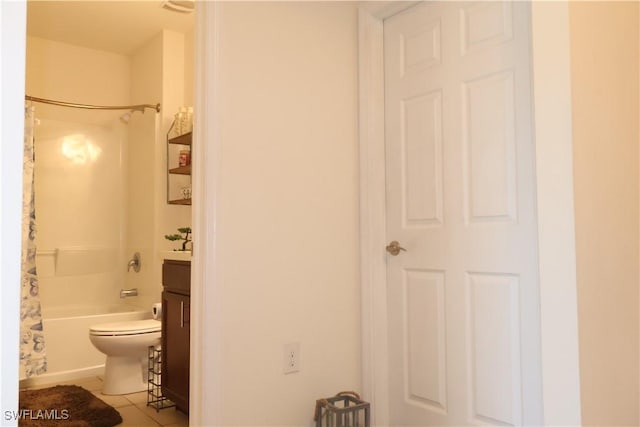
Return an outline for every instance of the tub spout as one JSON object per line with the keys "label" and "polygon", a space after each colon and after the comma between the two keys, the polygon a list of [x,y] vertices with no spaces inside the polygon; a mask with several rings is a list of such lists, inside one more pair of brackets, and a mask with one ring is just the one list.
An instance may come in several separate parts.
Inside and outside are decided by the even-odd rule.
{"label": "tub spout", "polygon": [[120,298],[122,298],[134,296],[138,296],[138,290],[137,288],[133,288],[131,289],[121,289],[120,294]]}

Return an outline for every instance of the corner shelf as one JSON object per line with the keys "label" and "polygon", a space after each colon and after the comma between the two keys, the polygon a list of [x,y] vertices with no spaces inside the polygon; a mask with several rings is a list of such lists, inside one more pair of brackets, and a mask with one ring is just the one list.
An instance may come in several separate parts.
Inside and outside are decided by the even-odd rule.
{"label": "corner shelf", "polygon": [[190,175],[191,175],[191,165],[186,165],[188,166],[183,166],[175,168],[169,169],[169,173],[171,174]]}
{"label": "corner shelf", "polygon": [[168,200],[167,202],[168,204],[177,205],[191,205],[191,198],[187,198],[189,199],[182,199]]}
{"label": "corner shelf", "polygon": [[168,139],[168,143],[170,144],[189,145],[189,147],[192,143],[192,132],[190,132]]}
{"label": "corner shelf", "polygon": [[171,126],[167,135],[167,157],[166,161],[167,165],[167,204],[174,205],[191,205],[191,198],[175,198],[176,194],[176,191],[174,187],[174,195],[171,194],[171,177],[179,175],[191,177],[192,172],[192,168],[191,164],[185,166],[169,167],[176,164],[171,162],[170,157],[170,151],[169,149],[170,145],[183,145],[189,147],[189,151],[192,144],[192,131],[169,139],[169,134],[175,125],[175,121]]}

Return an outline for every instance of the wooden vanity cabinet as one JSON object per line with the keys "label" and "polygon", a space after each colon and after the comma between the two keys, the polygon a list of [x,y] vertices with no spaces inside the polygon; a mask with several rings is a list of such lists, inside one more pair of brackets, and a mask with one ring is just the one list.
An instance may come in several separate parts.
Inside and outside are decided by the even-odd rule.
{"label": "wooden vanity cabinet", "polygon": [[189,405],[190,319],[190,261],[165,260],[163,264],[162,277],[163,288],[162,297],[162,362],[161,385],[163,395],[175,403],[179,410],[188,413]]}

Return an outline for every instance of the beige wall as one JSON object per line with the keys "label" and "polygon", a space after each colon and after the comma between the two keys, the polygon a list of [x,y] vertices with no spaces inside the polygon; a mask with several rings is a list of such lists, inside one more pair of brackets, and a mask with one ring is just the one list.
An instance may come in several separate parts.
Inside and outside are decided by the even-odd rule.
{"label": "beige wall", "polygon": [[195,60],[194,55],[194,31],[193,29],[184,34],[184,42],[185,40],[184,49],[184,104],[188,106],[194,106],[194,80],[195,76],[194,71]]}
{"label": "beige wall", "polygon": [[[167,189],[166,136],[175,114],[184,103],[184,55],[185,43],[183,34],[164,30],[132,54],[131,61],[131,98],[133,103],[161,103],[162,109],[158,116],[149,109],[144,115],[136,113],[129,124],[130,144],[128,155],[128,223],[127,234],[129,238],[127,253],[131,254],[140,250],[143,264],[140,273],[128,273],[127,286],[138,288],[140,296],[137,302],[146,308],[161,299],[161,279],[162,251],[169,251],[179,245],[164,239],[163,235],[176,233],[177,227],[191,226],[191,207],[168,205],[166,193]],[[189,185],[189,178],[173,176],[171,185],[179,187]],[[176,146],[171,146],[170,161],[177,162]]]}
{"label": "beige wall", "polygon": [[[316,399],[361,386],[358,264],[357,55],[357,14],[354,4],[328,3],[239,3],[223,3],[219,62],[221,123],[220,132],[221,165],[218,200],[215,286],[219,286],[222,341],[216,344],[222,357],[210,360],[222,374],[215,388],[221,390],[221,425],[256,425],[301,426],[310,424]],[[283,344],[293,342],[301,343],[301,372],[283,375]]]}
{"label": "beige wall", "polygon": [[[135,113],[128,124],[130,141],[128,153],[127,246],[126,253],[129,257],[135,252],[140,252],[142,264],[140,273],[130,272],[126,275],[127,288],[138,288],[139,292],[138,303],[146,307],[160,300],[159,282],[156,276],[160,261],[155,250],[155,243],[157,239],[156,218],[156,197],[157,165],[161,164],[162,160],[156,147],[159,137],[160,119],[149,109],[145,114]],[[162,34],[158,34],[131,55],[131,103],[151,103],[162,102],[162,57],[163,45]]]}
{"label": "beige wall", "polygon": [[[129,72],[130,62],[128,57],[118,54],[35,37],[28,37],[27,51],[26,90],[28,95],[85,104],[110,105],[118,105],[129,102],[130,77]],[[38,116],[52,119],[78,121],[103,124],[113,118],[117,118],[123,112],[86,110],[74,109],[37,104]]]}
{"label": "beige wall", "polygon": [[578,284],[581,389],[583,424],[588,425],[639,425],[639,321],[638,312],[639,292],[639,180],[638,173],[639,151],[639,64],[638,2],[571,2],[570,9],[574,150],[577,272]]}

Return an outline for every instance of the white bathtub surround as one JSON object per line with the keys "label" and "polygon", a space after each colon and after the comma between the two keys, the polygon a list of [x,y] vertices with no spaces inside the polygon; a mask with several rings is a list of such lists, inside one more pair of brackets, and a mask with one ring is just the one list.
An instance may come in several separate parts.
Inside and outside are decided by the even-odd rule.
{"label": "white bathtub surround", "polygon": [[55,276],[73,276],[112,272],[118,264],[118,248],[112,247],[106,247],[100,248],[79,246],[77,247],[70,247],[56,248],[55,253]]}
{"label": "white bathtub surround", "polygon": [[[99,123],[91,123],[92,116],[88,111],[40,106],[36,110],[41,123],[37,128],[36,149],[38,161],[35,170],[36,213],[38,220],[38,253],[36,259],[40,282],[40,293],[43,307],[115,304],[119,299],[119,290],[125,279],[127,257],[123,250],[123,241],[125,219],[123,210],[126,187],[123,153],[127,145],[126,127],[115,118]],[[67,58],[74,49],[61,44],[34,40],[31,62],[44,55]],[[66,99],[65,95],[49,93],[42,96],[53,98]],[[109,75],[115,74],[122,64],[117,67],[105,67]],[[89,55],[86,62],[99,61]],[[66,79],[59,85],[72,86]],[[124,103],[127,99],[112,99]]]}
{"label": "white bathtub surround", "polygon": [[94,306],[62,306],[51,308],[43,306],[43,320],[44,328],[47,332],[47,345],[48,373],[27,379],[21,378],[21,387],[30,387],[43,384],[72,380],[92,375],[100,375],[104,374],[105,356],[92,345],[89,336],[89,328],[93,325],[102,323],[148,319],[152,317],[150,309],[145,309],[131,305],[96,305]]}

